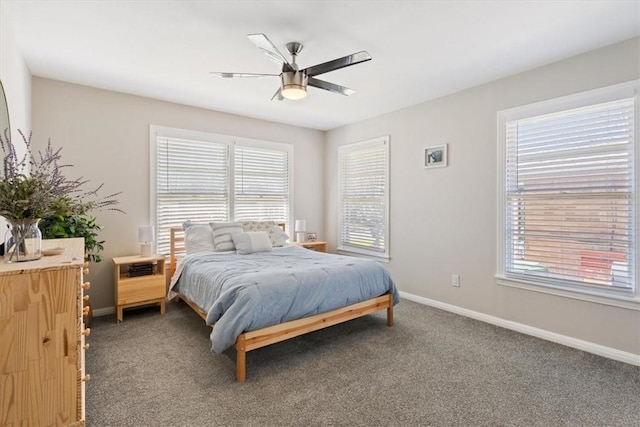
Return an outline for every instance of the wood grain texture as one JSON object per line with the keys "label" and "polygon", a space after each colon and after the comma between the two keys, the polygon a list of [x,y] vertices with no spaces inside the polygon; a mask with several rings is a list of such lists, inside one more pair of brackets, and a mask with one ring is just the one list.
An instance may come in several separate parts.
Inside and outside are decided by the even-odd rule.
{"label": "wood grain texture", "polygon": [[[160,306],[161,315],[165,314],[166,282],[165,261],[164,257],[155,255],[147,257],[137,256],[114,257],[114,285],[116,309],[116,318],[118,322],[123,321],[123,310],[127,308],[150,304],[156,304]],[[148,275],[130,277],[128,272],[130,265],[140,263],[148,263],[154,264],[153,273]]]}
{"label": "wood grain texture", "polygon": [[[272,326],[240,334],[235,343],[236,353],[236,378],[238,382],[244,382],[246,378],[246,352],[286,340],[373,313],[382,310],[387,310],[387,326],[393,326],[393,295],[386,294],[381,296],[313,316],[286,322]],[[206,321],[206,314],[201,311],[198,306],[182,294],[178,294],[178,298],[186,302],[202,319]]]}
{"label": "wood grain texture", "polygon": [[[54,240],[56,246],[67,245],[65,258],[55,257],[19,264],[0,264],[0,388],[0,425],[32,425],[36,426],[84,424],[83,384],[79,382],[79,374],[84,368],[80,365],[83,358],[80,333],[82,326],[81,320],[82,272],[83,246],[82,239]],[[78,257],[77,263],[72,259]]]}

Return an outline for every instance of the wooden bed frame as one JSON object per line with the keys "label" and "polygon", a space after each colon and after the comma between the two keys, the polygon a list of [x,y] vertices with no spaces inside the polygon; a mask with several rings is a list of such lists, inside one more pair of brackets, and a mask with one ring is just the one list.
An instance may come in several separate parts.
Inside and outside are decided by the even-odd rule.
{"label": "wooden bed frame", "polygon": [[[236,378],[239,383],[246,380],[246,352],[279,342],[357,318],[382,310],[387,309],[387,326],[393,326],[393,294],[386,294],[365,301],[316,315],[283,323],[276,325],[244,333],[238,336],[235,345],[237,354],[236,367]],[[184,252],[184,241],[183,230],[179,227],[171,227],[170,278],[176,272],[176,255]],[[197,305],[181,294],[177,292],[179,298],[192,308],[206,322],[206,314]]]}

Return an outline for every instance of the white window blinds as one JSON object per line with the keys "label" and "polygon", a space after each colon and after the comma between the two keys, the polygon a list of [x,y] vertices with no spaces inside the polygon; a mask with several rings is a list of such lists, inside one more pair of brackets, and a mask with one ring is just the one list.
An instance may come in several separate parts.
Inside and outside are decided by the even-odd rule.
{"label": "white window blinds", "polygon": [[635,280],[635,241],[634,129],[635,113],[634,98],[626,98],[567,110],[505,122],[506,143],[505,222],[505,275],[545,284],[562,285],[570,287],[613,290],[633,292]]}
{"label": "white window blinds", "polygon": [[153,175],[152,184],[152,222],[156,227],[156,252],[165,255],[169,252],[171,227],[179,227],[186,219],[198,224],[213,221],[250,220],[272,220],[288,224],[290,220],[290,204],[292,199],[291,178],[293,147],[288,144],[228,137],[212,134],[152,126],[151,133]]}
{"label": "white window blinds", "polygon": [[[277,222],[287,222],[289,211],[289,153],[286,151],[252,147],[236,146],[234,156],[235,173],[234,210],[234,220],[273,220]],[[289,230],[288,223],[284,229]]]}
{"label": "white window blinds", "polygon": [[169,253],[170,228],[181,225],[185,220],[190,219],[194,222],[224,221],[228,218],[229,208],[229,145],[212,142],[163,137],[157,137],[156,176],[156,211],[157,253]]}
{"label": "white window blinds", "polygon": [[388,258],[389,251],[388,244],[388,201],[389,151],[388,136],[369,141],[339,147],[340,189],[339,249],[379,257]]}

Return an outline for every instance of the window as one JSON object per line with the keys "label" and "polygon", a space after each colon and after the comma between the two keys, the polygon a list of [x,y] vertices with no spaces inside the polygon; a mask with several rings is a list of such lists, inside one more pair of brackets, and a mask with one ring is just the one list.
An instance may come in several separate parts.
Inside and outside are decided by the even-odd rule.
{"label": "window", "polygon": [[387,136],[367,141],[339,147],[340,200],[339,213],[339,250],[388,259],[389,255],[389,227],[388,223],[389,187],[389,138]]}
{"label": "window", "polygon": [[289,153],[280,149],[274,149],[251,147],[235,145],[234,150],[235,177],[234,188],[234,220],[272,219],[283,222],[288,218],[289,210],[289,164],[288,159]]}
{"label": "window", "polygon": [[181,225],[187,219],[198,222],[241,220],[272,220],[286,223],[287,230],[290,219],[292,162],[293,146],[286,144],[251,140],[198,132],[151,126],[152,184],[152,213],[157,235],[157,253],[169,253],[170,228]]}
{"label": "window", "polygon": [[500,205],[498,282],[509,285],[533,285],[573,293],[638,302],[636,283],[636,254],[638,244],[635,225],[637,196],[636,181],[635,125],[637,118],[636,101],[637,81],[568,97],[504,111],[498,113],[499,133],[502,170],[500,176]]}

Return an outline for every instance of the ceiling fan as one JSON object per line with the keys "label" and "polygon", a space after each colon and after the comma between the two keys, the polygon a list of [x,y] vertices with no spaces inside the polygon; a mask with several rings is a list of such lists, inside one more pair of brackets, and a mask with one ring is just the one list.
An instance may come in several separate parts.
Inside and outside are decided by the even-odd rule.
{"label": "ceiling fan", "polygon": [[305,97],[307,86],[311,86],[331,92],[348,96],[354,94],[354,90],[315,78],[319,75],[363,62],[373,59],[365,50],[359,52],[300,70],[296,62],[296,58],[303,48],[302,44],[295,42],[287,43],[286,47],[292,58],[290,64],[265,34],[249,34],[248,38],[272,60],[281,67],[281,74],[232,73],[224,72],[211,72],[211,75],[222,78],[249,78],[280,77],[281,85],[271,99],[281,100],[284,98],[292,100],[298,100]]}

